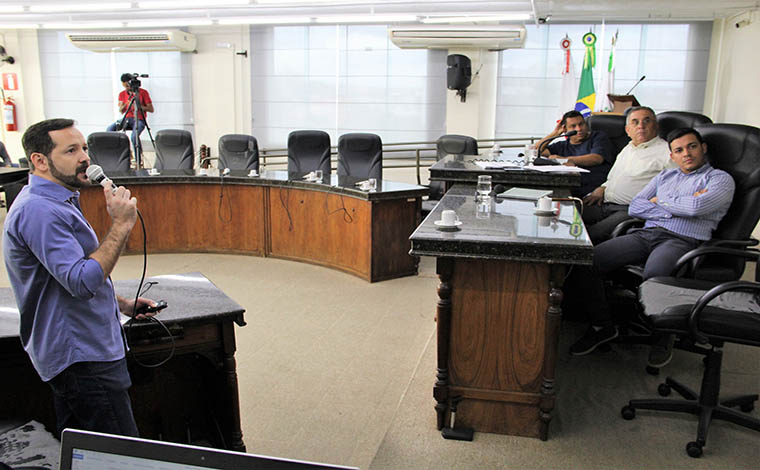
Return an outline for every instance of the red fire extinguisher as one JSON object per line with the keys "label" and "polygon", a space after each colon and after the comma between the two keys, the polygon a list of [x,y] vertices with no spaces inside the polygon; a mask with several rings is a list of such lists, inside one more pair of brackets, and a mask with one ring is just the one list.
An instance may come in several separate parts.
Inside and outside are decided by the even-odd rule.
{"label": "red fire extinguisher", "polygon": [[17,126],[16,105],[10,97],[5,100],[3,109],[5,125],[7,131],[17,131]]}

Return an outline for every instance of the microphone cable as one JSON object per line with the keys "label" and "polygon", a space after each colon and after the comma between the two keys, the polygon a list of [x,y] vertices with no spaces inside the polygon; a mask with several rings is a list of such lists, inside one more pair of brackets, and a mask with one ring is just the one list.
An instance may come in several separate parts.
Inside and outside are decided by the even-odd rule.
{"label": "microphone cable", "polygon": [[137,304],[139,297],[149,290],[154,283],[149,283],[144,292],[143,286],[147,270],[147,237],[145,225],[143,217],[139,209],[136,209],[142,230],[143,240],[143,266],[141,276],[135,296],[132,313],[132,317],[124,324],[125,340],[130,356],[135,363],[144,368],[156,368],[163,365],[173,358],[176,350],[176,341],[174,336],[165,324],[153,316],[147,317],[151,322],[160,325],[171,340],[171,349],[167,357],[155,363],[144,363],[137,358],[134,352],[129,346],[130,338],[130,330],[136,321],[135,317],[137,314]]}

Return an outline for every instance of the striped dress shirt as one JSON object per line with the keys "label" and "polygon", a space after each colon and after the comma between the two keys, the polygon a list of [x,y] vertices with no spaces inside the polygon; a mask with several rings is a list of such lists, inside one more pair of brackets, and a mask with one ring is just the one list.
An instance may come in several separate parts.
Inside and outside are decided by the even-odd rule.
{"label": "striped dress shirt", "polygon": [[[629,207],[629,215],[647,220],[644,228],[661,227],[680,235],[701,240],[710,240],[713,231],[727,211],[732,201],[735,188],[734,182],[730,175],[723,171],[712,167],[708,162],[691,173],[685,173],[679,168],[663,170],[634,198]],[[695,193],[704,189],[708,191],[698,196],[694,196]],[[657,204],[649,201],[656,196]]]}

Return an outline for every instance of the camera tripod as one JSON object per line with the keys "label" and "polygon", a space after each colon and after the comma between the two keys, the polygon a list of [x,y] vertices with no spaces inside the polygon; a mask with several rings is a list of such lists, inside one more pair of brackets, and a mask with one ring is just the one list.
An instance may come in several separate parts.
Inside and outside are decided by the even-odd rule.
{"label": "camera tripod", "polygon": [[[130,89],[131,97],[122,116],[119,126],[119,131],[126,132],[128,126],[127,115],[131,110],[133,113],[133,118],[132,132],[138,134],[134,137],[133,142],[135,161],[135,166],[138,170],[143,168],[143,157],[142,146],[140,142],[140,137],[138,132],[139,120],[141,109],[139,98],[139,87],[136,89]],[[151,142],[156,152],[159,153],[159,151],[155,144],[151,131],[147,121],[147,113],[142,113],[143,121]]]}

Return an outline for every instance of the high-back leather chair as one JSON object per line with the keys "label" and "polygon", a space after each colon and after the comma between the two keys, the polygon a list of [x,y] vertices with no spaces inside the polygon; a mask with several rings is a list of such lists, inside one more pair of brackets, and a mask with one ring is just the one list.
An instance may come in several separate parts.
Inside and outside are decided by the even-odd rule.
{"label": "high-back leather chair", "polygon": [[[478,155],[478,141],[474,138],[469,136],[453,134],[448,134],[440,136],[436,142],[436,155],[438,161],[450,154],[457,155]],[[437,181],[430,181],[429,184],[430,191],[428,200],[422,202],[422,213],[429,213],[443,196],[445,192],[445,186],[443,182]]]}
{"label": "high-back leather chair", "polygon": [[254,170],[258,172],[259,168],[259,157],[258,144],[256,138],[252,136],[243,134],[228,134],[219,138],[218,144],[219,160],[218,164],[219,168],[226,168],[240,170]]}
{"label": "high-back leather chair", "polygon": [[350,133],[340,136],[338,143],[338,157],[337,172],[339,176],[350,176],[360,178],[371,178],[382,179],[382,143],[381,139],[378,135],[367,133]]}
{"label": "high-back leather chair", "polygon": [[11,206],[16,198],[23,188],[24,186],[28,184],[28,175],[27,175],[17,180],[9,183],[3,184],[2,189],[5,194],[5,198],[6,210],[10,210]]}
{"label": "high-back leather chair", "polygon": [[91,162],[101,166],[106,173],[116,171],[127,171],[131,168],[130,140],[124,132],[94,132],[89,135],[87,140],[88,152]]}
{"label": "high-back leather chair", "polygon": [[706,116],[697,113],[681,111],[667,111],[656,115],[658,126],[658,133],[661,138],[666,139],[668,134],[672,131],[679,128],[695,128],[702,125],[711,124],[712,120]]}
{"label": "high-back leather chair", "polygon": [[155,168],[159,170],[168,169],[192,169],[194,165],[194,150],[192,136],[190,132],[186,130],[172,129],[164,129],[157,132],[155,141],[156,147],[156,157]]}
{"label": "high-back leather chair", "polygon": [[302,174],[317,170],[322,170],[324,176],[331,174],[331,147],[329,134],[323,131],[317,130],[300,130],[291,132],[288,137],[288,172],[291,174]]}
{"label": "high-back leather chair", "polygon": [[615,156],[627,145],[630,139],[625,130],[626,122],[626,117],[621,115],[599,114],[601,115],[593,115],[588,118],[588,124],[591,131],[604,131],[610,139],[614,147]]}
{"label": "high-back leather chair", "polygon": [[[752,244],[751,235],[760,218],[760,142],[760,128],[737,124],[708,124],[696,128],[707,145],[707,157],[711,165],[730,174],[735,182],[735,192],[730,208],[713,233],[713,240],[708,244],[738,247]],[[709,279],[715,281],[725,281],[738,279],[744,273],[744,259],[722,256],[712,256],[702,261],[696,274],[696,278]]]}

